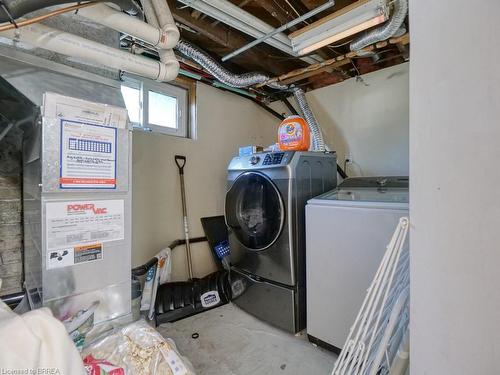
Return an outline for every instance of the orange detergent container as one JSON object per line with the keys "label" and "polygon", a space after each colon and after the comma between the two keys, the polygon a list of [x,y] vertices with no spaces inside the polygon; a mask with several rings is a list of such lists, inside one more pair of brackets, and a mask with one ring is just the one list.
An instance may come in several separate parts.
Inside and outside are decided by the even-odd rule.
{"label": "orange detergent container", "polygon": [[278,141],[280,150],[287,151],[305,151],[309,150],[310,144],[310,132],[309,127],[304,119],[299,116],[294,115],[286,118],[280,125],[278,131]]}

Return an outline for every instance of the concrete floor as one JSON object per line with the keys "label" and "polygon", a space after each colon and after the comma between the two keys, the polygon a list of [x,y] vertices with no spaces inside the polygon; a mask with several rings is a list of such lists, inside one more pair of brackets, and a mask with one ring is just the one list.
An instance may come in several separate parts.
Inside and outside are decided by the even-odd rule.
{"label": "concrete floor", "polygon": [[[189,359],[193,365],[198,375],[271,375],[275,374],[286,375],[329,375],[332,369],[337,356],[333,353],[314,346],[308,342],[304,334],[295,336],[275,328],[253,317],[232,304],[229,304],[174,323],[164,324],[157,328],[163,336],[174,340],[181,354]],[[194,332],[200,336],[196,340],[191,337]]]}

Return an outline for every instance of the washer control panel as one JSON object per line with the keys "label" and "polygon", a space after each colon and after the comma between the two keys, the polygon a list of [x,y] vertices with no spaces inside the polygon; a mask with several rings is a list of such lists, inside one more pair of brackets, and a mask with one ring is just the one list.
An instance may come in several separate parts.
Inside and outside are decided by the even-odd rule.
{"label": "washer control panel", "polygon": [[275,152],[265,152],[242,156],[234,157],[230,164],[229,170],[251,170],[263,168],[277,168],[282,167],[288,165],[291,161],[295,153],[294,151],[279,151]]}
{"label": "washer control panel", "polygon": [[264,158],[262,165],[266,166],[267,165],[277,165],[281,164],[285,155],[285,153],[283,152],[277,152],[275,153],[268,153]]}
{"label": "washer control panel", "polygon": [[250,158],[250,163],[251,165],[255,165],[259,163],[260,159],[261,159],[260,156],[254,155]]}
{"label": "washer control panel", "polygon": [[250,155],[238,156],[232,159],[228,168],[229,171],[241,171],[263,169],[282,168],[290,164],[297,152],[295,151],[276,151],[274,152],[263,152]]}

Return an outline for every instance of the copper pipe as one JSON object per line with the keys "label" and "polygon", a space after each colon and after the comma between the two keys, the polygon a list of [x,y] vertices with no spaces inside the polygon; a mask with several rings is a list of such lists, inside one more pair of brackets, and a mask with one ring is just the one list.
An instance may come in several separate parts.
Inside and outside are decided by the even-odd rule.
{"label": "copper pipe", "polygon": [[78,4],[58,9],[49,13],[28,19],[23,20],[15,23],[15,25],[11,23],[0,25],[0,32],[12,29],[19,27],[25,26],[39,22],[54,16],[73,11],[96,4],[97,3],[91,2],[86,2],[88,3]]}

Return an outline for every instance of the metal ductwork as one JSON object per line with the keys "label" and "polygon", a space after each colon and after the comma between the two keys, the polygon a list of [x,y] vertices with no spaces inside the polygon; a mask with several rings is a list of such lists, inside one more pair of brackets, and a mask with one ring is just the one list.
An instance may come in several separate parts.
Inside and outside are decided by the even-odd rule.
{"label": "metal ductwork", "polygon": [[[75,2],[75,0],[3,0],[0,9],[0,22],[8,22],[14,20],[27,14],[47,7],[55,6]],[[108,2],[113,3],[120,7],[124,11],[130,14],[135,15],[143,12],[134,0],[97,0],[94,2]]]}
{"label": "metal ductwork", "polygon": [[368,46],[389,38],[397,33],[404,21],[408,11],[408,0],[396,0],[394,4],[394,9],[390,19],[383,25],[375,29],[364,34],[350,44],[351,51],[358,51]]}
{"label": "metal ductwork", "polygon": [[[268,75],[260,73],[247,73],[239,75],[231,72],[226,69],[206,53],[197,47],[186,41],[182,40],[176,45],[176,50],[195,61],[221,82],[229,86],[239,88],[250,87],[269,80],[270,78]],[[269,87],[276,89],[286,89],[289,87],[275,83],[270,83]]]}
{"label": "metal ductwork", "polygon": [[[270,80],[268,75],[260,73],[247,73],[239,75],[233,73],[224,68],[216,61],[206,53],[197,47],[181,39],[176,48],[178,51],[196,62],[200,65],[221,82],[229,86],[240,88],[249,87]],[[325,151],[325,145],[321,129],[310,108],[306,99],[304,91],[298,87],[293,90],[295,98],[300,108],[304,118],[309,125],[312,135],[312,149],[315,151]],[[269,87],[277,89],[287,90],[293,87],[270,82]]]}
{"label": "metal ductwork", "polygon": [[296,100],[298,104],[304,118],[309,125],[312,136],[312,149],[315,151],[325,151],[326,149],[322,133],[321,128],[314,115],[309,105],[305,96],[305,92],[300,88],[295,88],[293,91]]}

